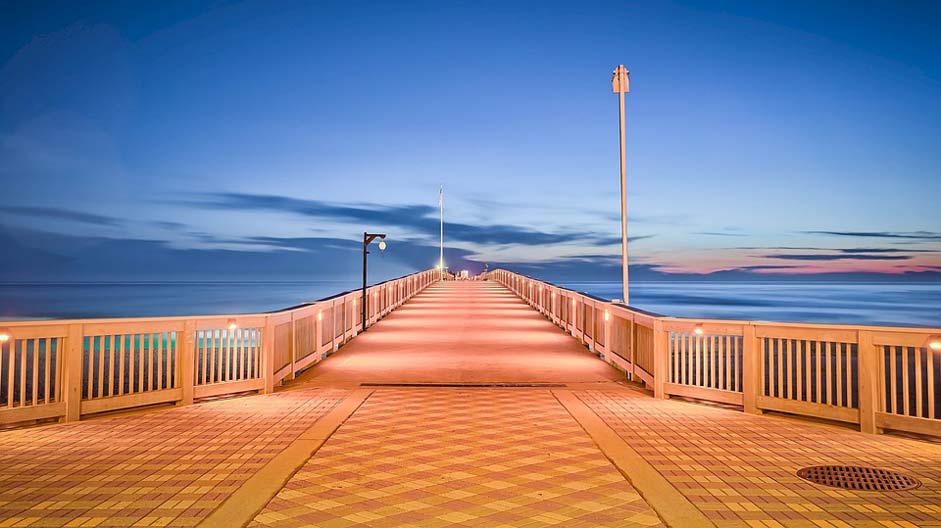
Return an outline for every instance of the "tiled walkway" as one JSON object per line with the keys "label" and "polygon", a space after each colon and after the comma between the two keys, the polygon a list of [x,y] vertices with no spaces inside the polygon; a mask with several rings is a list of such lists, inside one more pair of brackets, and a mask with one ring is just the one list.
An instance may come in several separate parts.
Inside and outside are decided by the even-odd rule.
{"label": "tiled walkway", "polygon": [[562,526],[575,528],[663,526],[654,512],[607,459],[549,391],[415,389],[376,392],[310,460],[255,519],[251,526],[385,527],[416,526],[429,528],[453,526],[508,527]]}
{"label": "tiled walkway", "polygon": [[[754,416],[739,412],[683,402],[653,399],[634,391],[583,391],[579,397],[649,463],[720,527],[777,526],[810,527],[941,527],[941,445],[883,435],[868,435],[835,427],[769,416]],[[891,492],[862,492],[817,486],[795,476],[800,467],[825,464],[854,465],[892,469],[917,478],[924,484],[915,490]]]}
{"label": "tiled walkway", "polygon": [[[284,392],[74,423],[0,432],[0,526],[214,526],[419,527],[452,526],[506,527],[580,527],[664,525],[739,527],[941,527],[941,445],[883,435],[873,436],[811,422],[761,416],[677,401],[660,401],[618,383],[621,376],[496,283],[449,283],[434,285],[292,383]],[[923,487],[907,492],[850,492],[809,484],[794,476],[800,466],[825,463],[858,464],[898,470],[921,479]],[[567,384],[567,388],[361,388],[359,383],[536,382]]]}
{"label": "tiled walkway", "polygon": [[123,417],[0,432],[0,526],[195,526],[251,475],[341,400],[346,390],[306,390],[208,403]]}

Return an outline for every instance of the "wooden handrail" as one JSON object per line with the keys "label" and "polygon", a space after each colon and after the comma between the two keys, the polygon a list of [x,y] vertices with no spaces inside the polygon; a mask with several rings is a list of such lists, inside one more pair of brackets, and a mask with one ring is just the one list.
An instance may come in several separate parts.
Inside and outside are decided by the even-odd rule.
{"label": "wooden handrail", "polygon": [[941,355],[927,346],[929,337],[941,335],[941,329],[932,328],[681,318],[655,314],[505,270],[488,271],[488,278],[498,281],[604,359],[651,388],[659,399],[676,396],[741,405],[746,413],[774,411],[859,424],[861,431],[875,433],[887,428],[941,436],[941,398],[936,393],[941,384],[935,364],[941,364]]}
{"label": "wooden handrail", "polygon": [[[16,321],[1,323],[8,338],[0,347],[0,425],[54,418],[70,422],[89,414],[166,403],[186,405],[200,398],[249,391],[271,392],[281,382],[317,362],[357,335],[361,325],[356,307],[362,293],[358,290],[269,313],[206,315],[159,317]],[[437,270],[427,270],[370,286],[366,294],[374,297],[366,327],[373,324],[439,279]]]}

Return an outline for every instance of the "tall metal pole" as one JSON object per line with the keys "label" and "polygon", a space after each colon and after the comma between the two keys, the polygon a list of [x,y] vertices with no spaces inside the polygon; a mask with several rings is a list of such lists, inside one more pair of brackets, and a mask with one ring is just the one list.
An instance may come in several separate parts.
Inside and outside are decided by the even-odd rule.
{"label": "tall metal pole", "polygon": [[440,239],[439,262],[440,273],[439,274],[439,279],[442,280],[444,279],[444,271],[443,248],[443,185],[439,189],[439,201],[440,223]]}
{"label": "tall metal pole", "polygon": [[624,94],[629,91],[629,72],[623,65],[619,65],[614,71],[612,82],[613,91],[619,95],[619,121],[620,143],[620,176],[621,210],[622,281],[623,299],[624,304],[629,304],[628,269],[628,242],[627,219],[626,172],[626,142],[625,101]]}
{"label": "tall metal pole", "polygon": [[362,294],[362,331],[366,332],[367,310],[367,302],[368,298],[367,293],[367,258],[369,241],[367,232],[364,232],[363,255],[363,271]]}
{"label": "tall metal pole", "polygon": [[380,233],[372,233],[364,232],[363,247],[363,272],[362,295],[362,331],[365,331],[367,326],[367,304],[368,300],[367,289],[367,258],[369,245],[376,239],[380,239],[379,247],[380,251],[384,251],[386,246],[385,243],[386,234]]}

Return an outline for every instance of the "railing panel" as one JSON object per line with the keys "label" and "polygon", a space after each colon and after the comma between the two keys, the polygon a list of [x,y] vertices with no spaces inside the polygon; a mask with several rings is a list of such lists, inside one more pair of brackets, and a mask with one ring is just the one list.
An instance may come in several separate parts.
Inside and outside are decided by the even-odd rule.
{"label": "railing panel", "polygon": [[61,401],[61,351],[64,338],[58,337],[44,337],[42,338],[11,339],[5,343],[0,343],[0,412],[10,409],[40,406]]}
{"label": "railing panel", "polygon": [[333,331],[336,339],[342,343],[346,326],[346,319],[345,317],[348,310],[346,300],[345,298],[338,301],[334,308],[334,312],[336,315],[336,319],[334,322]]}
{"label": "railing panel", "polygon": [[635,365],[653,376],[654,370],[654,329],[634,322],[633,343],[635,358]]}
{"label": "railing panel", "polygon": [[315,342],[316,322],[316,315],[310,315],[295,320],[296,343],[297,347],[296,354],[296,360],[301,360],[316,352],[317,346]]}
{"label": "railing panel", "polygon": [[85,335],[83,339],[82,378],[82,400],[95,400],[117,396],[133,395],[179,387],[177,372],[180,333],[176,330],[165,330],[134,333],[105,333],[98,335]]}
{"label": "railing panel", "polygon": [[605,346],[604,332],[605,318],[606,311],[603,308],[593,307],[593,316],[594,324],[593,335],[595,343],[600,346]]}
{"label": "railing panel", "polygon": [[702,334],[689,330],[672,330],[668,334],[669,352],[669,383],[692,386],[708,389],[737,392],[742,392],[742,381],[743,377],[742,366],[742,336],[716,333],[705,330]]}
{"label": "railing panel", "polygon": [[287,366],[291,363],[291,350],[293,345],[292,332],[292,322],[285,322],[275,326],[274,331],[273,370],[277,372]]}
{"label": "railing panel", "polygon": [[881,409],[890,414],[936,420],[941,419],[941,359],[939,353],[924,347],[882,345],[878,348],[882,353],[882,379],[883,385]]}
{"label": "railing panel", "polygon": [[764,337],[762,341],[763,396],[782,398],[816,404],[853,408],[858,407],[858,386],[856,381],[858,370],[858,350],[855,343],[822,341],[813,339],[799,339]]}
{"label": "railing panel", "polygon": [[631,321],[612,315],[609,322],[608,343],[607,352],[617,355],[623,360],[632,364],[632,349]]}
{"label": "railing panel", "polygon": [[249,379],[257,379],[261,377],[260,366],[262,339],[262,328],[211,328],[198,330],[195,337],[194,372],[194,385],[199,386],[243,381]]}
{"label": "railing panel", "polygon": [[332,306],[330,306],[323,309],[320,313],[320,320],[322,331],[320,346],[325,346],[333,342],[333,324],[334,310]]}

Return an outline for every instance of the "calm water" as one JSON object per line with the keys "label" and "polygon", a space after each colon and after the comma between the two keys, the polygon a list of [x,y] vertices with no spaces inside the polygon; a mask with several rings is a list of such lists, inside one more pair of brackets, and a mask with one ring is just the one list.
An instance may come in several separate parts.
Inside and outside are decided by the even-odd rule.
{"label": "calm water", "polygon": [[255,313],[276,310],[326,297],[362,286],[353,281],[316,281],[286,282],[163,282],[107,283],[31,284],[0,284],[0,319],[45,318],[76,318]]}
{"label": "calm water", "polygon": [[[631,284],[631,305],[660,314],[681,317],[762,320],[772,321],[941,327],[941,283],[866,283],[724,282],[637,282]],[[568,282],[559,285],[607,299],[621,297],[620,282]]]}
{"label": "calm water", "polygon": [[[795,283],[791,282],[735,283],[700,282],[634,282],[632,286],[632,305],[655,313],[686,317],[915,326],[941,327],[941,283],[902,284],[880,283]],[[306,281],[302,282],[184,282],[35,284],[0,284],[0,319],[37,318],[70,318],[245,313],[270,311],[325,297],[357,287],[356,281]],[[608,299],[620,296],[620,284],[616,282],[568,282],[559,285]]]}

